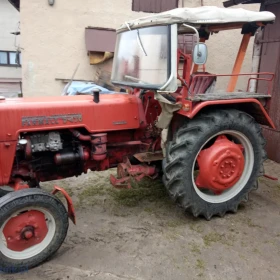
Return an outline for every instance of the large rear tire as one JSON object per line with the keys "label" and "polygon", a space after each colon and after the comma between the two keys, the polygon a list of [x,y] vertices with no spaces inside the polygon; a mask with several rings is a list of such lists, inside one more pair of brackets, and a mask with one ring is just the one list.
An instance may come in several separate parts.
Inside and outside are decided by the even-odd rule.
{"label": "large rear tire", "polygon": [[[195,217],[199,216],[203,216],[209,221],[213,215],[223,216],[227,212],[236,212],[239,204],[243,201],[247,201],[249,192],[257,187],[257,179],[263,170],[263,162],[266,158],[266,153],[264,149],[265,141],[262,135],[260,127],[251,116],[241,111],[231,109],[227,110],[212,111],[199,115],[195,119],[189,120],[175,133],[173,140],[168,143],[166,151],[166,158],[163,162],[163,169],[164,173],[163,180],[167,190],[174,201],[186,211],[192,213]],[[243,150],[241,155],[244,159],[244,167],[240,173],[240,178],[236,177],[236,182],[229,186],[225,184],[223,191],[212,191],[210,187],[205,189],[198,186],[196,178],[202,172],[198,164],[198,156],[201,155],[201,151],[206,150],[214,144],[218,137],[224,138],[230,143],[237,146],[241,146]],[[218,159],[214,164],[220,164]],[[211,181],[207,177],[204,181]],[[213,181],[218,179],[213,176]],[[228,171],[233,173],[236,171]]]}
{"label": "large rear tire", "polygon": [[62,202],[53,195],[39,189],[26,189],[9,193],[0,199],[0,264],[0,270],[9,273],[14,273],[29,269],[38,265],[54,254],[61,246],[66,236],[68,228],[68,217],[67,212]]}

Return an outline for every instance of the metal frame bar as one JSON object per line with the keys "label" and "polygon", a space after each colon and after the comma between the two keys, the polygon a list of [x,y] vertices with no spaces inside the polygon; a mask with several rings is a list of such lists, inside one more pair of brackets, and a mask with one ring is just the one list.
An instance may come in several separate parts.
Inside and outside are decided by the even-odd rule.
{"label": "metal frame bar", "polygon": [[[270,78],[260,78],[250,77],[248,81],[248,85],[249,87],[250,80],[254,79],[259,80],[264,80],[270,82],[270,85],[268,89],[268,93],[266,94],[270,94],[271,86],[272,86],[272,82],[274,78],[275,74],[270,72],[261,72],[259,73],[247,73],[229,74],[198,74],[193,76],[192,81],[189,92],[190,93],[190,97],[194,97],[194,81],[200,77],[234,77],[238,78],[238,76],[250,76],[254,75],[257,76],[264,75],[268,75],[272,77]],[[248,92],[248,88],[247,86],[247,90]]]}
{"label": "metal frame bar", "polygon": [[231,78],[228,85],[227,91],[229,92],[233,92],[235,89],[238,79],[238,75],[240,72],[243,64],[247,49],[248,45],[249,45],[250,39],[252,35],[251,33],[247,33],[249,34],[244,34],[242,39],[238,53],[236,59],[232,72]]}

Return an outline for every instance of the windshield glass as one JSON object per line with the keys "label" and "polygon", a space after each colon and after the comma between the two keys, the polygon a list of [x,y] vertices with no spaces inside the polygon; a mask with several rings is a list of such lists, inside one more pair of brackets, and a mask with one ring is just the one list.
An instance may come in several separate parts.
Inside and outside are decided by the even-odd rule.
{"label": "windshield glass", "polygon": [[151,27],[128,31],[118,34],[114,59],[112,78],[112,82],[114,83],[131,86],[149,88],[159,88],[167,82],[170,75],[170,46],[169,48],[170,40],[170,31],[169,26],[154,26],[156,27]]}

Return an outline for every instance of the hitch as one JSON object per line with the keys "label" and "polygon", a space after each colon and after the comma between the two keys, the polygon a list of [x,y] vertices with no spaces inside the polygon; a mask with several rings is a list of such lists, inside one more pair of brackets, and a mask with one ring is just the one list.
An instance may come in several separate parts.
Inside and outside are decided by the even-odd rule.
{"label": "hitch", "polygon": [[111,174],[110,177],[110,181],[113,186],[117,188],[123,188],[130,189],[131,187],[131,180],[132,178],[138,182],[140,182],[144,177],[148,177],[153,179],[157,178],[158,174],[155,166],[149,166],[146,164],[136,165],[132,165],[127,157],[124,161],[125,162],[118,164],[117,169],[117,178]]}

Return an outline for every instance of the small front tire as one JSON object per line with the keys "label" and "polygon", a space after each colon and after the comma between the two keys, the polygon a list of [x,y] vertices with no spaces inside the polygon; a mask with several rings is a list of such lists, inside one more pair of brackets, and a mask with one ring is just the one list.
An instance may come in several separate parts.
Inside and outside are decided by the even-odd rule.
{"label": "small front tire", "polygon": [[26,189],[14,192],[6,195],[0,199],[0,232],[1,236],[0,243],[0,269],[6,272],[13,273],[29,269],[38,265],[54,254],[61,246],[66,236],[69,224],[67,212],[62,202],[53,195],[39,189]]}

